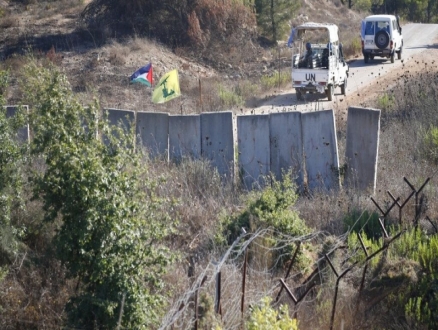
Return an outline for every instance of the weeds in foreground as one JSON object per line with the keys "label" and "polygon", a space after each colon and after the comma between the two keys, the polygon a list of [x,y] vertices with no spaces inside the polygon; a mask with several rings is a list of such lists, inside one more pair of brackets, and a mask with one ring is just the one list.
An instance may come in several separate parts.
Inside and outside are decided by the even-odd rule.
{"label": "weeds in foreground", "polygon": [[287,70],[286,70],[282,72],[275,71],[272,75],[265,75],[261,77],[261,85],[263,88],[263,90],[269,90],[278,87],[284,86],[291,83],[291,76],[289,71]]}
{"label": "weeds in foreground", "polygon": [[433,125],[430,125],[430,126],[426,131],[424,134],[424,142],[422,150],[423,150],[424,154],[425,157],[434,163],[438,163],[438,127]]}
{"label": "weeds in foreground", "polygon": [[379,109],[386,110],[391,110],[394,108],[395,104],[395,99],[394,95],[388,93],[384,93],[379,97],[377,102],[378,106]]}
{"label": "weeds in foreground", "polygon": [[235,89],[234,88],[230,89],[229,88],[219,84],[218,89],[219,97],[221,101],[223,108],[229,110],[236,106],[242,106],[244,103],[244,99],[242,95],[237,94]]}

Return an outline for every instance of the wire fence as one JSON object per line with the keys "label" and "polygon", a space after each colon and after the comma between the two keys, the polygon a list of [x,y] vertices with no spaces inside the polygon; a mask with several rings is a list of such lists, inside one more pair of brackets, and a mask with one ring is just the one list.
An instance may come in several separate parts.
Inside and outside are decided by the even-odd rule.
{"label": "wire fence", "polygon": [[[347,239],[352,233],[352,229],[335,239],[318,257],[310,266],[303,265],[304,250],[309,250],[309,243],[317,243],[323,245],[330,235],[322,231],[299,237],[290,237],[269,229],[262,229],[252,233],[246,233],[244,228],[239,236],[217,262],[209,262],[193,280],[190,288],[174,302],[161,324],[160,329],[198,329],[205,312],[205,307],[200,314],[199,297],[203,292],[214,297],[214,313],[227,329],[243,329],[245,318],[253,305],[258,303],[265,296],[273,297],[272,304],[274,308],[282,304],[288,304],[293,317],[298,318],[302,324],[311,319],[308,307],[323,296],[331,303],[329,308],[326,303],[325,310],[327,318],[321,329],[334,329],[336,323],[343,325],[344,320],[338,316],[346,308],[353,309],[357,314],[370,263],[381,255],[411,227],[418,228],[420,219],[429,222],[437,233],[437,225],[426,215],[422,206],[422,192],[431,178],[426,179],[422,185],[417,187],[404,177],[408,190],[407,197],[395,197],[391,192],[387,192],[391,199],[392,203],[381,203],[370,197],[379,214],[378,220],[381,231],[382,245],[377,251],[370,252],[364,241],[362,231],[357,232],[358,246],[353,249],[347,249]],[[398,211],[398,232],[390,232],[388,219],[391,212]],[[355,306],[339,305],[340,296],[344,297],[356,295]],[[353,270],[359,280],[347,286],[344,282]],[[407,205],[414,205],[413,219],[407,221],[405,211]],[[270,245],[269,241],[274,235],[277,237],[275,246]],[[293,247],[288,254],[282,253],[286,247]],[[284,262],[286,256],[288,261]]]}

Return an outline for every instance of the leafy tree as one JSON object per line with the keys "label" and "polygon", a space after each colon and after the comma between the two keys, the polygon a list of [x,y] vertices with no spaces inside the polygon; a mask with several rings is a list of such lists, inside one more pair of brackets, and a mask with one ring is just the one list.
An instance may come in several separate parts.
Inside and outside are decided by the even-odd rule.
{"label": "leafy tree", "polygon": [[432,21],[436,22],[437,21],[438,7],[438,1],[436,0],[429,0],[427,1],[426,12],[426,21],[427,23],[431,23]]}
{"label": "leafy tree", "polygon": [[[164,301],[160,289],[163,285],[161,276],[172,259],[172,254],[163,244],[163,240],[172,230],[174,222],[163,209],[169,203],[155,192],[159,182],[150,178],[140,156],[130,146],[130,134],[118,129],[117,139],[105,121],[97,121],[98,106],[96,102],[85,108],[75,99],[65,76],[53,68],[41,68],[33,61],[26,69],[24,89],[28,104],[32,105],[31,125],[35,130],[30,152],[43,164],[43,172],[32,174],[35,185],[35,197],[43,200],[46,221],[60,222],[55,241],[58,256],[68,271],[67,277],[78,279],[77,294],[71,298],[66,308],[70,325],[84,329],[114,329],[118,326],[131,329],[147,329],[157,321]],[[97,129],[108,137],[105,144],[95,136]]]}
{"label": "leafy tree", "polygon": [[[395,14],[414,22],[428,22],[428,23],[437,21],[438,7],[438,0],[372,0],[372,4],[371,8],[373,13],[382,13]],[[356,1],[369,1],[367,0],[353,0]]]}
{"label": "leafy tree", "polygon": [[157,38],[163,42],[174,47],[179,46],[207,46],[209,40],[223,40],[227,39],[228,43],[233,39],[242,39],[242,33],[247,39],[254,27],[255,21],[252,11],[252,0],[224,0],[219,2],[215,0],[162,0],[158,1],[148,0],[127,1],[121,0],[93,0],[85,9],[82,16],[91,30],[113,30],[119,34],[125,32]]}
{"label": "leafy tree", "polygon": [[288,33],[290,29],[288,23],[300,7],[300,2],[296,1],[292,2],[287,0],[255,0],[255,6],[257,17],[257,25],[261,34],[275,42],[284,37],[284,35]]}
{"label": "leafy tree", "polygon": [[[357,0],[354,5],[353,9],[361,11],[370,11],[371,9],[372,4],[372,0]],[[351,6],[350,8],[352,8]]]}
{"label": "leafy tree", "polygon": [[6,112],[4,94],[8,85],[9,73],[1,70],[0,75],[0,266],[4,264],[10,263],[10,256],[15,253],[18,246],[18,239],[25,233],[25,229],[12,221],[12,214],[14,207],[23,207],[22,193],[24,181],[23,171],[27,157],[27,145],[20,142],[17,135],[18,130],[23,127],[26,119],[23,109],[18,109],[15,116],[8,118]]}

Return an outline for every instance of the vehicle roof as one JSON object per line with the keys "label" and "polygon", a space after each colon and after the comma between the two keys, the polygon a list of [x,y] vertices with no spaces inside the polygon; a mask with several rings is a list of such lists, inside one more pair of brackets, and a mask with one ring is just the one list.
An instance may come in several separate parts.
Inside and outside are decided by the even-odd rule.
{"label": "vehicle roof", "polygon": [[338,26],[334,24],[330,23],[321,23],[307,22],[296,27],[297,32],[299,37],[302,33],[301,31],[308,30],[324,30],[328,32],[329,36],[329,41],[333,43],[338,41],[339,40],[338,33]]}
{"label": "vehicle roof", "polygon": [[367,16],[364,20],[368,21],[369,20],[375,20],[384,19],[386,20],[395,19],[397,18],[393,15],[370,15],[372,16]]}

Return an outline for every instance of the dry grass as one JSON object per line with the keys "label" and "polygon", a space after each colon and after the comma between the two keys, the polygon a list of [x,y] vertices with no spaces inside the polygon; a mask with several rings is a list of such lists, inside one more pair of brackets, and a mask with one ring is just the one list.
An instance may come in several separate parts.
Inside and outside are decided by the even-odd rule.
{"label": "dry grass", "polygon": [[84,4],[84,0],[58,0],[56,1],[29,1],[26,7],[27,11],[38,19],[52,18],[60,13],[67,14],[75,11],[79,8],[83,8]]}
{"label": "dry grass", "polygon": [[117,43],[116,43],[112,45],[112,46],[108,51],[109,53],[108,60],[111,65],[116,66],[122,66],[126,64],[126,59],[128,56],[130,52],[130,48],[127,46],[123,46]]}
{"label": "dry grass", "polygon": [[13,28],[17,28],[19,25],[19,17],[21,16],[15,15],[7,15],[0,18],[0,28],[5,29]]}

